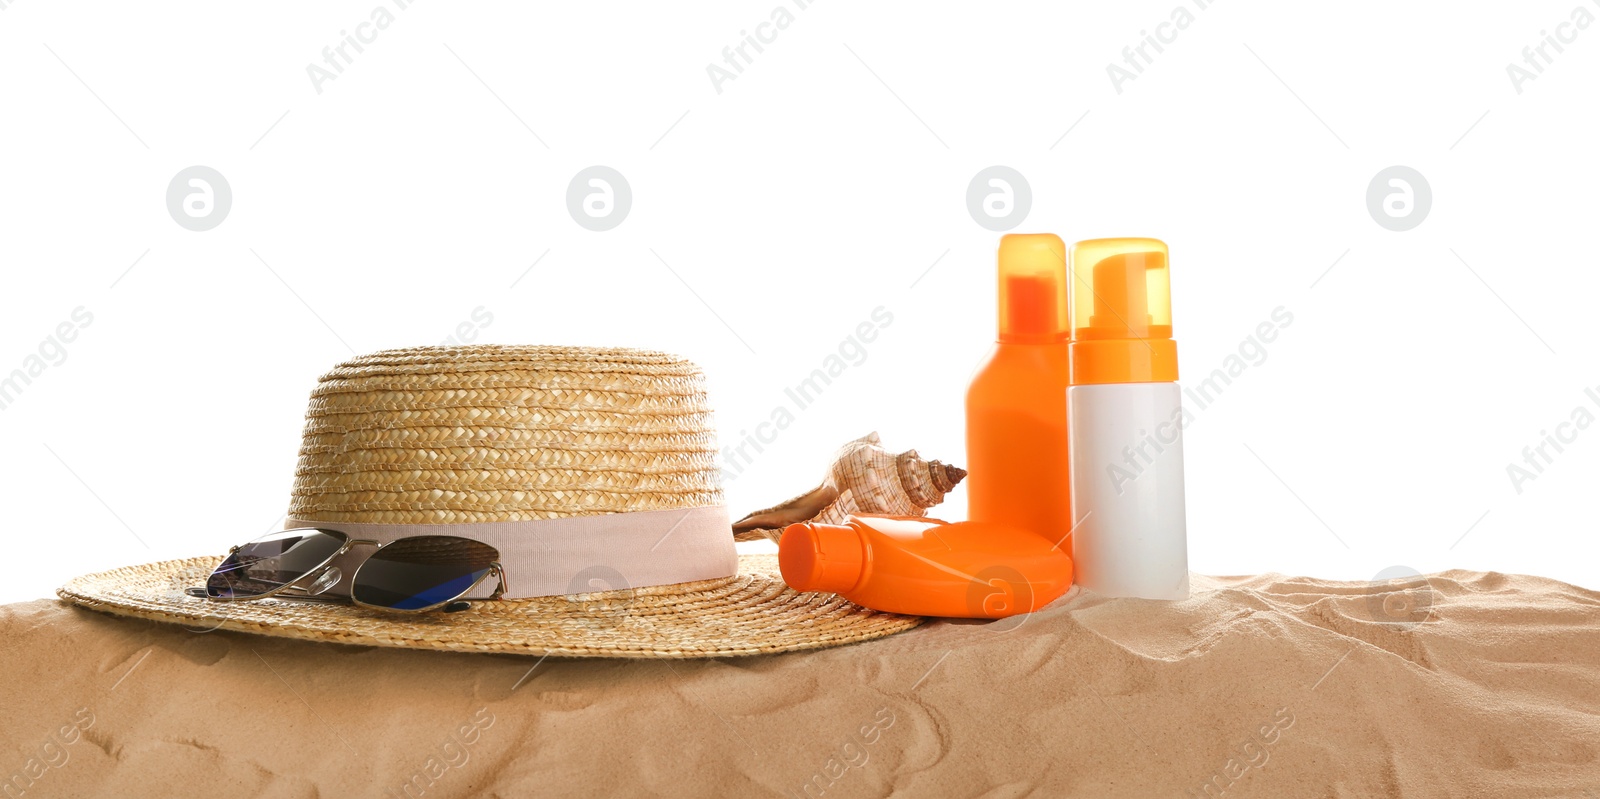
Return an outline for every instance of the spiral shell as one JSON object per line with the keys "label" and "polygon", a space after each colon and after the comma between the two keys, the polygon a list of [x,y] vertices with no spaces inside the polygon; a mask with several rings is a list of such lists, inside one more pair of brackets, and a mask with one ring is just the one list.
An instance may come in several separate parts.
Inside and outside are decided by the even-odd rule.
{"label": "spiral shell", "polygon": [[924,460],[914,449],[894,455],[884,449],[876,431],[847,443],[838,450],[821,485],[784,503],[748,515],[732,526],[738,540],[778,539],[787,524],[809,521],[837,524],[854,514],[923,516],[927,509],[938,504],[968,474],[964,470],[937,460]]}

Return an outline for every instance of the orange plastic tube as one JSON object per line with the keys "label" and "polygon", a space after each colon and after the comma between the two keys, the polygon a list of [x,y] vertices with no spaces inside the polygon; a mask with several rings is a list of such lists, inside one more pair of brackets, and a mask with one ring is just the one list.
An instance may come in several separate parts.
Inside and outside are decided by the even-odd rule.
{"label": "orange plastic tube", "polygon": [[1009,234],[1002,238],[999,250],[999,312],[997,344],[973,377],[966,396],[968,517],[973,521],[1018,527],[1055,540],[1070,533],[1073,524],[1069,487],[1067,396],[1070,374],[1066,245],[1052,234]]}
{"label": "orange plastic tube", "polygon": [[780,540],[779,563],[784,580],[797,591],[830,591],[870,609],[912,615],[977,618],[998,618],[1035,611],[1064,594],[1072,585],[1073,563],[1064,546],[1021,528],[975,522],[950,523],[924,517],[851,516],[844,525],[790,524]]}

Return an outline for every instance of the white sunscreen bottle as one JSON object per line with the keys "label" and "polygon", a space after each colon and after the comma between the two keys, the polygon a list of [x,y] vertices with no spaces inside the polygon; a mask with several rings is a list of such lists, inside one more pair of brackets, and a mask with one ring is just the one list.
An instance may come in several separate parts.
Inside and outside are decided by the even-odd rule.
{"label": "white sunscreen bottle", "polygon": [[1172,334],[1167,245],[1153,238],[1083,240],[1072,247],[1069,285],[1071,385],[1068,389],[1071,495],[1074,523],[1071,548],[1079,585],[1104,596],[1180,600],[1189,596],[1182,445],[1181,434],[1185,419],[1177,377],[1176,347]]}

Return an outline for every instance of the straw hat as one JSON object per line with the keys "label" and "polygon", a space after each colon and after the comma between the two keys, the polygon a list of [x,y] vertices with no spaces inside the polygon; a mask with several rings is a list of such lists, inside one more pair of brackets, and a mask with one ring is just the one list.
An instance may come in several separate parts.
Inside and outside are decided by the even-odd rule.
{"label": "straw hat", "polygon": [[[321,527],[380,542],[413,535],[448,534],[483,540],[501,551],[510,599],[475,602],[459,613],[402,614],[341,604],[272,599],[226,603],[188,596],[184,589],[203,584],[219,556],[151,563],[79,577],[57,591],[63,599],[91,609],[190,626],[364,645],[584,657],[709,657],[793,651],[870,640],[914,627],[921,619],[869,611],[832,594],[797,593],[783,584],[774,556],[737,555],[718,480],[712,419],[700,370],[691,362],[661,353],[628,349],[474,346],[391,350],[349,360],[322,377],[310,400],[286,527]],[[359,549],[341,558],[347,576],[366,554]],[[251,537],[217,541],[219,549]],[[348,576],[330,594],[347,590]]]}

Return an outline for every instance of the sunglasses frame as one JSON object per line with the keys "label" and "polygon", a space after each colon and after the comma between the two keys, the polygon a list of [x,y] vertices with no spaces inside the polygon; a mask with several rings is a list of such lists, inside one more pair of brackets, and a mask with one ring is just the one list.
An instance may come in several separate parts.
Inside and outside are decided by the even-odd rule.
{"label": "sunglasses frame", "polygon": [[[492,573],[497,579],[497,585],[489,600],[499,600],[508,588],[503,566],[497,560],[490,563],[488,570],[470,585],[452,597],[425,607],[405,609],[366,603],[355,598],[353,588],[361,570],[373,556],[389,545],[410,539],[428,537],[455,538],[482,543],[462,536],[411,536],[384,543],[368,539],[355,539],[338,530],[321,528],[296,528],[340,537],[344,541],[339,548],[304,574],[265,593],[244,597],[212,596],[205,587],[188,589],[189,595],[219,602],[238,602],[274,598],[301,601],[341,603],[347,602],[361,607],[399,613],[426,613],[462,600],[465,595],[477,589]],[[311,593],[301,583],[321,577],[335,560],[357,546],[371,546],[376,548],[366,556],[351,574],[352,591],[349,597],[327,596]],[[230,557],[242,547],[235,545],[228,550]],[[207,583],[221,565],[220,562],[207,577]]]}

